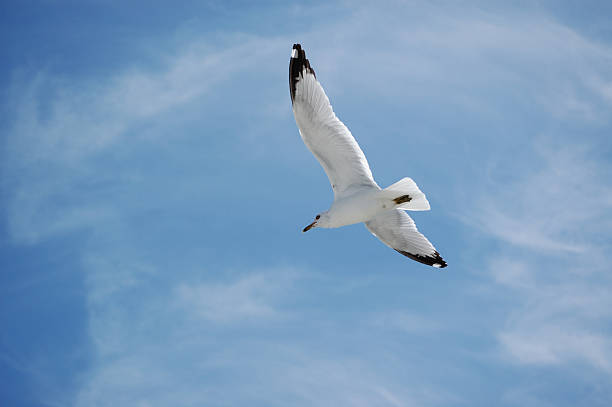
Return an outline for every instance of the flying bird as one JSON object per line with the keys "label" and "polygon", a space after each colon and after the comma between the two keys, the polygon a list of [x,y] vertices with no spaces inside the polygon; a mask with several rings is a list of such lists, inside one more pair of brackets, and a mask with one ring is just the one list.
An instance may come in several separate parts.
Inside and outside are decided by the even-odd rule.
{"label": "flying bird", "polygon": [[426,197],[411,178],[404,178],[382,190],[374,180],[365,155],[347,127],[336,117],[328,98],[319,82],[300,44],[294,44],[289,65],[289,82],[292,107],[301,138],[322,166],[328,177],[334,193],[334,202],[328,210],[316,215],[314,221],[304,228],[303,232],[319,227],[332,228],[363,222],[371,233],[387,245],[405,256],[418,262],[438,268],[445,268],[447,264],[427,238],[418,231],[414,222],[405,210],[422,211],[429,210],[430,206]]}

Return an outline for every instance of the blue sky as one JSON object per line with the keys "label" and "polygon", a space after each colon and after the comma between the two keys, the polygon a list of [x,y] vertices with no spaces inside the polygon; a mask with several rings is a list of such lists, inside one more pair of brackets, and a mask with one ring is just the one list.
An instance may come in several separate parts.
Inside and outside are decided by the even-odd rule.
{"label": "blue sky", "polygon": [[[580,8],[567,2],[519,2],[512,6],[485,2],[390,2],[378,7],[365,2],[290,3],[186,2],[172,6],[162,2],[43,1],[1,3],[0,203],[0,404],[15,406],[552,406],[607,406],[612,398],[612,177],[612,7],[604,2],[581,3]],[[324,172],[300,140],[291,110],[287,76],[291,44],[301,42],[337,113],[359,142],[381,187],[410,175],[427,195],[433,210],[414,214],[415,222],[450,264],[444,273],[403,258],[370,235],[363,225],[300,233],[317,212],[327,209],[333,196]]]}

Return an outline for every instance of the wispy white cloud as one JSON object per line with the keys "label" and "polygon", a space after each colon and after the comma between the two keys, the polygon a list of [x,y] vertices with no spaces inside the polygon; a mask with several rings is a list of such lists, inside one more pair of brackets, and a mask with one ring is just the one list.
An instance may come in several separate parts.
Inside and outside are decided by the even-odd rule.
{"label": "wispy white cloud", "polygon": [[[606,231],[610,223],[606,215],[612,211],[612,186],[606,176],[610,169],[608,163],[590,159],[594,152],[585,145],[576,143],[561,148],[552,143],[533,146],[536,152],[537,168],[530,172],[522,171],[520,178],[493,178],[486,194],[479,198],[480,202],[469,216],[475,224],[488,233],[506,242],[526,249],[549,252],[567,252],[582,256],[602,250],[601,244],[592,238],[598,233]],[[516,161],[517,168],[522,164]]]}
{"label": "wispy white cloud", "polygon": [[[202,276],[211,277],[205,270],[182,271],[179,283],[165,291],[151,288],[155,281],[170,275],[169,271],[124,260],[120,264],[98,257],[92,260],[88,279],[90,330],[94,346],[94,366],[82,379],[74,401],[75,406],[130,404],[152,406],[189,405],[284,405],[425,406],[444,405],[455,397],[446,392],[429,385],[415,373],[415,384],[393,374],[388,365],[399,363],[386,353],[373,360],[350,353],[329,354],[329,349],[310,343],[318,334],[310,332],[308,340],[287,332],[318,318],[320,324],[338,324],[333,315],[325,316],[318,314],[316,304],[298,305],[308,295],[296,287],[308,273],[284,267],[217,273],[211,282],[202,282]],[[338,331],[332,335],[349,338],[350,334]]]}
{"label": "wispy white cloud", "polygon": [[612,318],[612,303],[604,287],[610,283],[608,276],[599,276],[595,281],[584,279],[585,273],[573,274],[562,268],[547,268],[539,264],[530,264],[516,260],[504,259],[493,264],[492,269],[497,277],[498,283],[513,290],[512,295],[522,301],[512,312],[498,335],[500,343],[509,359],[521,364],[545,365],[559,365],[576,362],[586,363],[610,373],[612,366],[612,341],[609,336],[606,326]]}
{"label": "wispy white cloud", "polygon": [[541,160],[537,170],[514,182],[503,182],[482,197],[480,210],[472,215],[482,230],[503,242],[499,249],[490,253],[491,259],[486,268],[498,287],[510,291],[512,312],[498,333],[500,346],[508,360],[521,364],[545,366],[557,366],[572,363],[584,363],[609,373],[612,366],[612,340],[606,327],[612,319],[612,304],[605,288],[610,286],[611,281],[607,272],[609,261],[609,215],[612,211],[611,199],[612,185],[606,174],[610,171],[609,163],[592,159],[593,151],[582,144],[559,148],[553,143],[546,144],[538,143],[536,149]]}
{"label": "wispy white cloud", "polygon": [[244,36],[241,40],[226,47],[212,47],[203,40],[187,44],[178,50],[160,50],[161,68],[140,67],[105,78],[101,81],[74,83],[67,78],[49,76],[43,71],[24,81],[15,81],[10,92],[14,114],[12,135],[9,139],[8,150],[16,157],[10,157],[12,166],[19,162],[23,166],[44,160],[67,164],[72,160],[79,159],[106,147],[121,137],[130,137],[124,133],[132,126],[206,94],[217,84],[248,68],[242,61],[247,58],[255,62],[266,59],[277,40],[249,37]]}
{"label": "wispy white cloud", "polygon": [[439,322],[424,317],[414,312],[397,310],[394,311],[371,315],[371,323],[378,328],[388,328],[400,331],[409,334],[427,334],[439,331],[443,329]]}
{"label": "wispy white cloud", "polygon": [[[579,362],[610,372],[612,367],[612,341],[609,336],[606,326],[612,318],[611,308],[612,304],[606,292],[595,283],[582,282],[578,279],[572,279],[565,277],[562,283],[551,284],[541,283],[532,285],[529,292],[517,292],[526,303],[514,311],[499,335],[500,343],[510,358],[519,363],[538,365],[556,365]],[[605,286],[610,281],[604,281]],[[546,270],[551,273],[555,270]]]}
{"label": "wispy white cloud", "polygon": [[[326,70],[328,86],[335,94],[343,94],[347,87],[354,87],[353,92],[375,95],[383,99],[401,100],[406,105],[436,103],[440,106],[484,113],[488,116],[503,115],[510,101],[516,107],[541,110],[558,119],[605,123],[609,121],[610,100],[604,95],[612,79],[609,68],[612,63],[612,51],[608,45],[591,40],[569,27],[541,14],[528,15],[516,14],[511,17],[482,10],[449,7],[442,13],[437,5],[418,4],[408,12],[402,4],[383,11],[365,6],[337,25],[338,40],[330,39],[326,31],[313,35],[311,39],[319,57],[319,65]],[[351,67],[351,74],[347,75],[345,61],[351,60],[359,54],[359,63]]]}
{"label": "wispy white cloud", "polygon": [[286,297],[290,291],[294,279],[298,276],[295,271],[287,269],[272,273],[263,273],[253,272],[243,276],[239,276],[236,280],[227,282],[197,283],[193,284],[181,283],[175,290],[176,300],[180,308],[187,309],[199,318],[210,321],[226,323],[240,321],[250,321],[262,318],[267,319],[277,317],[282,317],[284,313],[274,304],[281,297]]}
{"label": "wispy white cloud", "polygon": [[[41,238],[115,220],[120,216],[115,210],[112,199],[92,202],[82,193],[83,189],[100,181],[118,183],[110,175],[112,168],[100,168],[97,164],[100,154],[127,144],[143,143],[142,135],[135,138],[134,128],[153,122],[176,107],[203,98],[207,100],[215,100],[214,86],[250,68],[242,62],[249,59],[254,65],[267,59],[279,40],[245,37],[227,47],[212,47],[204,41],[198,41],[162,55],[161,68],[153,69],[142,67],[94,82],[73,83],[67,78],[56,77],[40,72],[24,80],[16,80],[10,92],[12,118],[2,162],[3,188],[9,197],[7,204],[7,215],[10,232],[13,240],[24,243],[35,243]],[[129,174],[121,174],[122,181],[129,181]],[[60,202],[61,206],[50,204]]]}
{"label": "wispy white cloud", "polygon": [[[182,273],[182,278],[175,288],[170,285],[166,291],[155,290],[157,281],[171,275],[168,271],[121,255],[118,259],[117,254],[91,256],[88,262],[88,306],[90,317],[89,328],[94,347],[95,368],[84,378],[83,385],[76,395],[75,405],[107,405],[130,404],[158,406],[175,405],[192,405],[219,401],[220,393],[214,390],[214,380],[201,382],[198,378],[223,373],[227,368],[215,362],[217,352],[231,352],[231,343],[218,340],[224,329],[240,329],[244,321],[268,320],[274,316],[282,315],[278,301],[290,294],[292,281],[296,274],[296,270],[278,269],[238,274],[224,273],[225,284],[217,281],[212,284],[196,283],[188,284],[184,278],[193,279],[195,274],[206,274],[205,271]],[[214,327],[217,322],[223,322],[223,327]],[[187,374],[192,380],[185,380]]]}
{"label": "wispy white cloud", "polygon": [[283,388],[288,389],[295,404],[302,405],[317,405],[328,406],[341,405],[364,406],[426,406],[445,405],[459,401],[443,389],[434,388],[416,378],[409,384],[388,376],[371,364],[366,365],[358,360],[341,358],[327,359],[312,358],[310,354],[306,355],[297,353],[291,367],[287,366],[279,380]]}
{"label": "wispy white cloud", "polygon": [[587,331],[571,326],[566,326],[553,328],[549,326],[542,328],[538,328],[530,326],[517,327],[515,332],[502,332],[499,337],[501,343],[507,350],[512,357],[520,363],[536,365],[555,365],[578,360],[608,371],[610,370],[611,354],[612,345],[606,337],[600,334],[591,334]]}

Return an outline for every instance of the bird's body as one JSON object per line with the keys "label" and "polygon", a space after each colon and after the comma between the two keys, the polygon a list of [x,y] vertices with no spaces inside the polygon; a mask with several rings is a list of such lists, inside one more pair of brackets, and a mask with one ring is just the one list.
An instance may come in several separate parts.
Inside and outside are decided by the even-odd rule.
{"label": "bird's body", "polygon": [[351,195],[334,200],[333,204],[326,213],[329,221],[318,226],[329,228],[334,228],[364,222],[370,219],[380,212],[386,209],[385,199],[380,196],[380,188],[369,188],[362,191],[358,191]]}
{"label": "bird's body", "polygon": [[412,179],[405,178],[382,190],[374,180],[365,156],[348,129],[336,116],[300,44],[294,44],[289,67],[289,84],[294,114],[302,139],[323,167],[331,183],[335,199],[330,209],[316,216],[315,221],[306,227],[304,232],[316,227],[333,228],[363,222],[370,231],[383,242],[400,253],[419,262],[441,268],[446,267],[446,263],[432,245],[417,229],[411,218],[406,214],[405,210],[430,210],[429,203]]}

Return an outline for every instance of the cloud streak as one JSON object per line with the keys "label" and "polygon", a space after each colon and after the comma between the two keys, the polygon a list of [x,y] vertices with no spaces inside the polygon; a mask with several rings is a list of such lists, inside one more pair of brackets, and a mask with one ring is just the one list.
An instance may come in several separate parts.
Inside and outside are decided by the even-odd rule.
{"label": "cloud streak", "polygon": [[612,186],[606,176],[610,169],[608,164],[590,159],[592,152],[582,145],[557,149],[552,145],[539,144],[537,148],[543,166],[536,172],[515,183],[502,183],[497,195],[487,194],[480,211],[476,212],[477,222],[483,230],[505,243],[496,253],[488,268],[496,284],[512,292],[512,296],[518,299],[505,325],[498,334],[499,343],[509,359],[521,364],[552,366],[578,362],[587,364],[609,373],[612,365],[612,343],[605,327],[612,319],[612,305],[604,288],[612,284],[607,273],[609,242],[600,238],[610,234],[606,215],[612,212],[611,197]]}
{"label": "cloud streak", "polygon": [[[33,80],[14,82],[11,93],[13,117],[3,161],[3,188],[8,197],[7,208],[10,234],[16,242],[34,243],[43,238],[115,220],[120,216],[111,202],[83,202],[78,199],[84,188],[99,183],[118,182],[107,174],[111,172],[95,164],[110,151],[116,151],[126,145],[144,144],[143,134],[138,135],[138,126],[150,125],[177,107],[204,98],[209,100],[214,98],[213,87],[249,68],[240,61],[246,58],[255,63],[266,60],[277,41],[244,37],[241,41],[226,48],[214,49],[204,42],[188,44],[173,57],[166,56],[159,71],[143,68],[125,72],[99,82],[73,83],[66,78],[50,77],[43,72],[36,74]],[[61,207],[49,206],[48,202],[63,201]]]}
{"label": "cloud streak", "polygon": [[539,251],[566,252],[587,257],[587,253],[602,250],[592,237],[599,232],[604,232],[608,225],[604,217],[612,210],[612,187],[606,179],[606,174],[610,168],[606,163],[592,160],[594,147],[578,144],[561,148],[552,144],[535,145],[536,155],[540,168],[518,180],[504,180],[491,183],[489,193],[483,198],[474,222],[488,233],[516,246]]}
{"label": "cloud streak", "polygon": [[249,321],[282,317],[284,313],[271,303],[279,296],[287,296],[292,284],[292,280],[296,277],[296,273],[290,270],[283,270],[273,274],[252,272],[234,281],[223,283],[216,282],[191,284],[181,283],[175,290],[175,295],[180,308],[189,310],[203,320],[225,323],[245,320]]}

